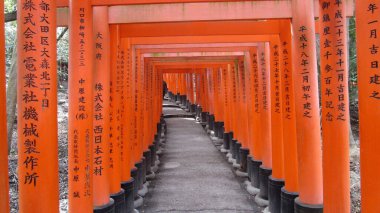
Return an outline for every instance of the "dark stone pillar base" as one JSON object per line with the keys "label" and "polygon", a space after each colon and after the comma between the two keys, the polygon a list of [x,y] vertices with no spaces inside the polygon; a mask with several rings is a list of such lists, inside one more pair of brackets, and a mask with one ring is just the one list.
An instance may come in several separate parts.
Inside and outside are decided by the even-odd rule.
{"label": "dark stone pillar base", "polygon": [[111,197],[110,200],[108,204],[101,206],[98,207],[94,207],[94,211],[92,212],[97,213],[114,213],[115,211],[115,203],[113,199]]}
{"label": "dark stone pillar base", "polygon": [[236,164],[241,164],[241,156],[240,149],[242,145],[240,144],[242,143],[237,142],[235,146],[236,158]]}
{"label": "dark stone pillar base", "polygon": [[155,142],[156,144],[155,140],[152,145],[149,146],[150,151],[151,155],[151,159],[150,157],[151,163],[150,161],[151,167],[155,166],[156,156]]}
{"label": "dark stone pillar base", "polygon": [[224,137],[224,131],[225,133],[224,126],[224,122],[220,122],[219,136],[218,137],[219,139],[223,139]]}
{"label": "dark stone pillar base", "polygon": [[131,171],[131,176],[134,180],[133,185],[133,191],[134,199],[137,199],[138,197],[138,190],[139,186],[138,179],[139,181],[138,176],[138,169],[136,168],[132,168]]}
{"label": "dark stone pillar base", "polygon": [[272,213],[281,213],[281,189],[284,185],[284,180],[280,179],[276,179],[271,176],[269,178],[268,190],[269,206],[269,211]]}
{"label": "dark stone pillar base", "polygon": [[251,181],[252,181],[252,156],[250,155],[248,155],[247,160],[247,168],[248,180]]}
{"label": "dark stone pillar base", "polygon": [[134,193],[133,195],[134,189],[134,180],[132,177],[129,181],[121,183],[121,187],[124,189],[125,193],[125,199],[126,209],[126,213],[133,213],[134,211]]}
{"label": "dark stone pillar base", "polygon": [[272,171],[271,169],[266,168],[261,165],[259,170],[260,194],[259,193],[260,198],[267,200],[268,200],[268,188],[269,176],[271,175]]}
{"label": "dark stone pillar base", "polygon": [[151,168],[151,152],[149,148],[147,152],[146,150],[143,154],[143,155],[145,159],[145,163],[146,173],[145,173],[146,175],[144,176],[149,175],[152,173]]}
{"label": "dark stone pillar base", "polygon": [[260,161],[258,161],[253,158],[252,159],[252,176],[251,185],[256,188],[259,188],[260,186],[260,182],[259,173],[260,167],[262,164],[262,162]]}
{"label": "dark stone pillar base", "polygon": [[209,129],[215,131],[215,117],[212,113],[210,116],[209,114],[209,120],[208,125],[209,123]]}
{"label": "dark stone pillar base", "polygon": [[281,190],[281,213],[294,213],[294,204],[295,200],[298,196],[298,193],[293,193],[286,191],[285,187],[284,186]]}
{"label": "dark stone pillar base", "polygon": [[249,149],[245,148],[240,148],[239,152],[240,151],[241,160],[240,164],[241,166],[240,170],[245,173],[247,173],[247,161],[249,153]]}
{"label": "dark stone pillar base", "polygon": [[323,213],[323,205],[310,205],[302,203],[300,202],[299,197],[295,199],[295,213]]}
{"label": "dark stone pillar base", "polygon": [[125,203],[125,193],[124,189],[121,189],[119,193],[113,194],[112,193],[110,197],[114,200],[115,206],[115,213],[125,213],[126,206]]}
{"label": "dark stone pillar base", "polygon": [[230,148],[229,138],[231,133],[224,133],[223,138],[223,147],[225,150],[229,150]]}
{"label": "dark stone pillar base", "polygon": [[236,148],[237,144],[237,140],[233,139],[232,140],[232,146],[230,146],[230,150],[232,150],[232,158],[235,159],[237,158],[237,149]]}

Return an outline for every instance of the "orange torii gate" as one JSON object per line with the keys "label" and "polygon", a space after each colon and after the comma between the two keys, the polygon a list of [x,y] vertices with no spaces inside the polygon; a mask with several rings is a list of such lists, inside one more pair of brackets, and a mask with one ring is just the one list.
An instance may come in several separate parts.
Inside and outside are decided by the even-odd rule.
{"label": "orange torii gate", "polygon": [[[324,203],[325,211],[349,211],[348,156],[347,70],[345,48],[345,11],[352,11],[351,1],[335,5],[333,1],[321,0],[319,12],[324,15],[340,15],[336,19],[320,23],[323,38],[343,47],[326,46],[322,48],[323,79],[322,84],[323,170],[319,116],[317,73],[316,65],[314,14],[318,4],[298,0],[278,2],[280,6],[274,7],[278,14],[260,12],[244,18],[279,18],[292,18],[294,35],[293,46],[290,37],[290,24],[269,35],[250,36],[256,33],[235,36],[211,36],[207,39],[197,36],[177,37],[163,33],[155,38],[143,38],[138,35],[122,36],[123,32],[116,29],[124,26],[111,25],[112,44],[94,31],[106,32],[105,25],[132,20],[137,17],[121,17],[117,11],[129,11],[128,6],[116,6],[108,8],[110,21],[92,31],[92,21],[100,17],[105,20],[107,8],[92,13],[91,6],[128,4],[173,3],[178,1],[142,1],[136,2],[116,0],[107,2],[95,0],[79,2],[70,1],[71,21],[70,39],[71,44],[70,71],[70,132],[70,212],[84,212],[93,211],[93,205],[98,207],[112,202],[107,198],[109,193],[122,192],[121,181],[132,181],[129,171],[137,163],[144,162],[145,153],[153,139],[154,131],[145,134],[140,130],[146,126],[152,127],[159,122],[161,111],[156,109],[153,122],[147,122],[146,116],[152,116],[148,109],[153,98],[153,87],[159,92],[163,76],[143,65],[143,49],[134,49],[137,45],[154,44],[182,43],[181,38],[193,43],[229,42],[234,43],[267,41],[265,52],[260,45],[256,51],[247,51],[252,66],[250,91],[254,101],[258,100],[265,104],[264,98],[270,98],[270,115],[259,114],[270,122],[271,135],[251,123],[251,128],[262,133],[265,140],[272,136],[271,142],[259,144],[258,155],[263,155],[263,167],[273,167],[272,179],[285,179],[285,191],[300,192],[295,211],[313,208],[320,212]],[[19,23],[19,53],[19,90],[18,109],[19,143],[20,211],[24,212],[31,208],[41,212],[58,211],[57,146],[55,62],[55,4],[67,7],[68,1],[45,1],[45,6],[26,7],[27,1],[20,1],[18,20],[29,20]],[[357,1],[358,20],[369,23],[367,27],[358,24],[359,51],[359,79],[361,107],[361,123],[363,203],[363,211],[376,211],[377,186],[375,178],[378,172],[373,169],[378,160],[373,138],[376,132],[376,124],[371,117],[376,117],[377,81],[376,73],[371,72],[377,70],[376,50],[366,53],[377,40],[376,34],[377,24],[375,16],[378,12],[377,1]],[[127,167],[104,170],[111,175],[108,183],[104,177],[99,180],[105,187],[95,188],[92,183],[97,177],[90,174],[97,168],[92,157],[99,157],[92,153],[97,147],[95,142],[100,133],[107,138],[104,132],[94,132],[97,125],[110,125],[116,140],[111,142],[121,145],[122,149],[115,151],[114,163],[127,162],[128,151],[133,151],[133,162]],[[110,48],[110,59],[116,67],[110,68],[111,93],[112,101],[110,108],[114,120],[110,123],[98,124],[94,121],[96,111],[107,113],[106,109],[90,101],[104,95],[93,79],[108,81],[106,76],[102,76],[90,62],[104,55],[96,48],[103,38],[104,44]],[[222,73],[223,89],[234,84],[242,93],[227,91],[225,97],[243,95],[243,76],[239,71],[239,67],[230,65]],[[8,212],[7,197],[2,192],[0,207]],[[48,202],[42,202],[34,193],[44,194],[49,198]],[[239,114],[225,110],[233,115],[228,118],[235,124]],[[191,21],[201,16],[196,12],[194,17],[182,16],[184,20]],[[116,130],[125,128],[132,129],[127,136]],[[1,188],[7,190],[7,178],[2,177]],[[160,18],[176,20],[174,12]],[[134,122],[123,124],[128,115],[134,117]],[[271,63],[260,64],[266,53]],[[132,139],[134,145],[124,144],[124,137]],[[262,1],[256,5],[273,5],[272,1]],[[106,184],[113,184],[115,190],[106,191]],[[128,109],[127,104],[138,103],[135,109]],[[242,17],[229,15],[225,19],[234,20]],[[43,17],[38,23],[30,15]],[[155,98],[155,108],[160,106],[161,100]],[[327,69],[334,69],[339,74],[333,75]],[[138,169],[140,175],[145,175],[144,168]],[[283,123],[283,127],[274,126],[275,122]],[[283,94],[278,94],[278,88],[284,88]],[[296,148],[299,165],[295,164]],[[340,132],[339,139],[332,130]],[[125,87],[128,83],[132,85],[128,91]],[[263,72],[265,64],[270,71]],[[331,52],[341,53],[330,57]],[[105,190],[99,193],[94,194],[95,190]],[[235,2],[235,4],[247,5],[247,3]],[[363,38],[370,32],[371,38]],[[292,62],[294,73],[290,75]],[[119,97],[130,93],[131,97]],[[287,145],[281,148],[281,140]],[[106,150],[106,144],[98,142]],[[281,165],[281,157],[287,160]],[[336,26],[330,33],[325,31]],[[256,141],[250,140],[253,148]],[[0,166],[2,173],[7,168]],[[0,153],[0,157],[5,157],[6,153]],[[267,84],[263,84],[260,80],[266,80]],[[296,170],[299,178],[294,178]],[[277,59],[276,48],[280,54]],[[283,116],[277,115],[282,110]],[[337,167],[340,172],[335,174]],[[281,5],[283,10],[277,10]],[[248,136],[238,136],[244,139]],[[340,143],[334,144],[335,139]],[[286,41],[281,38],[281,33]]]}

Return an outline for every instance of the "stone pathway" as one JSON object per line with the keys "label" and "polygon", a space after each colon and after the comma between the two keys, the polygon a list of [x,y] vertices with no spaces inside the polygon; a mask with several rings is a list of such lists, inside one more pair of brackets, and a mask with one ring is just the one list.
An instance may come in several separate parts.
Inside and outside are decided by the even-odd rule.
{"label": "stone pathway", "polygon": [[[233,171],[223,155],[217,150],[201,126],[191,118],[168,118],[166,121],[168,127],[164,154],[160,160],[161,162],[159,173],[149,186],[149,192],[145,198],[144,202],[144,206],[140,208],[140,212],[205,212],[209,213],[254,212],[262,212],[254,203],[253,199],[244,189],[244,187],[240,180],[234,175]],[[164,113],[185,113],[183,110],[164,107]]]}

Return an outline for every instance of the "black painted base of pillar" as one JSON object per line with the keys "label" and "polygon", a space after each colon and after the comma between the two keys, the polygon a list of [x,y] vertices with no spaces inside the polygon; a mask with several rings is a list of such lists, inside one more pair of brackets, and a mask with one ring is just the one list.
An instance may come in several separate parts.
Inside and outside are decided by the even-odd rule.
{"label": "black painted base of pillar", "polygon": [[210,116],[209,114],[209,129],[215,131],[215,117],[212,113]]}
{"label": "black painted base of pillar", "polygon": [[214,136],[218,138],[219,138],[220,130],[220,122],[216,121],[214,123]]}
{"label": "black painted base of pillar", "polygon": [[218,137],[219,139],[223,139],[224,137],[224,122],[220,122],[219,126],[220,124],[219,129],[219,133]]}
{"label": "black painted base of pillar", "polygon": [[251,185],[256,188],[259,188],[260,186],[260,182],[259,173],[260,167],[262,164],[262,162],[260,161],[256,161],[253,157],[252,160],[252,169],[251,173],[252,171],[252,176]]}
{"label": "black painted base of pillar", "polygon": [[145,159],[145,168],[146,172],[145,173],[146,175],[150,175],[152,173],[151,166],[151,152],[149,148],[147,152],[146,150],[143,154],[143,155]]}
{"label": "black painted base of pillar", "polygon": [[259,171],[260,192],[259,194],[260,198],[267,200],[268,200],[268,188],[269,176],[271,175],[272,171],[271,169],[266,168],[261,165]]}
{"label": "black painted base of pillar", "polygon": [[133,191],[134,199],[137,199],[138,197],[138,191],[139,185],[138,180],[139,182],[138,175],[138,169],[136,168],[132,168],[131,171],[131,176],[134,180],[133,185]]}
{"label": "black painted base of pillar", "polygon": [[115,213],[125,213],[126,206],[125,203],[125,193],[124,189],[121,189],[119,193],[113,194],[112,193],[110,197],[114,200],[115,208]]}
{"label": "black painted base of pillar", "polygon": [[184,107],[186,104],[187,96],[186,95],[182,95],[182,97],[181,102]]}
{"label": "black painted base of pillar", "polygon": [[240,151],[241,160],[240,164],[241,166],[240,170],[245,173],[247,173],[247,161],[249,153],[249,149],[245,148],[240,148],[239,152]]}
{"label": "black painted base of pillar", "polygon": [[248,180],[251,181],[252,179],[252,156],[248,155],[247,160],[247,168]]}
{"label": "black painted base of pillar", "polygon": [[143,188],[143,184],[146,183],[146,158],[144,157],[142,157],[142,169],[141,174],[142,182],[141,186],[140,190],[141,189]]}
{"label": "black painted base of pillar", "polygon": [[206,123],[207,121],[207,112],[201,112],[201,121],[202,123]]}
{"label": "black painted base of pillar", "polygon": [[231,145],[230,150],[232,150],[232,158],[235,159],[237,158],[237,152],[236,145],[237,147],[236,143],[237,145],[237,140],[233,139],[232,140],[232,147]]}
{"label": "black painted base of pillar", "polygon": [[151,159],[150,157],[151,163],[150,161],[151,167],[154,167],[155,166],[156,156],[155,141],[154,141],[152,145],[149,146],[150,151],[151,155]]}
{"label": "black painted base of pillar", "polygon": [[134,211],[134,180],[132,177],[129,181],[121,183],[121,187],[124,189],[125,193],[125,197],[126,213],[133,213]]}
{"label": "black painted base of pillar", "polygon": [[281,190],[281,213],[294,213],[294,204],[295,200],[298,196],[298,193],[295,193],[289,192],[283,187]]}
{"label": "black painted base of pillar", "polygon": [[138,173],[137,177],[137,181],[136,181],[138,185],[137,184],[137,188],[138,190],[142,189],[143,185],[143,167],[142,169],[143,165],[143,160],[141,159],[140,161],[135,164],[135,166],[137,169],[137,173]]}
{"label": "black painted base of pillar", "polygon": [[202,107],[198,105],[196,105],[196,116],[200,118],[201,121],[202,111]]}
{"label": "black painted base of pillar", "polygon": [[235,146],[236,158],[236,162],[237,164],[241,164],[241,155],[240,151],[241,147],[242,146],[240,142],[237,142]]}
{"label": "black painted base of pillar", "polygon": [[114,213],[115,211],[115,203],[113,199],[111,197],[110,200],[108,204],[102,206],[96,207],[95,206],[93,212],[96,213]]}
{"label": "black painted base of pillar", "polygon": [[284,180],[280,179],[276,179],[271,176],[269,177],[268,188],[269,207],[269,211],[272,213],[281,213],[281,189],[284,185]]}
{"label": "black painted base of pillar", "polygon": [[229,138],[230,133],[224,133],[223,138],[223,147],[225,150],[229,150],[230,149]]}
{"label": "black painted base of pillar", "polygon": [[191,104],[190,109],[190,113],[194,114],[195,112],[196,114],[196,105],[195,104]]}
{"label": "black painted base of pillar", "polygon": [[304,204],[298,199],[300,198],[296,198],[295,201],[295,207],[294,212],[297,213],[323,213],[323,205],[312,205]]}

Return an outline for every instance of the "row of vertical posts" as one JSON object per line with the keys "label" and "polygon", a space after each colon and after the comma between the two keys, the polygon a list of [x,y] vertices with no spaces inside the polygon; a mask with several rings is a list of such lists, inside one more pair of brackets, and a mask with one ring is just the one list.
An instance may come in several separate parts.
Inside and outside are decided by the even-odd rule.
{"label": "row of vertical posts", "polygon": [[[69,165],[68,188],[69,212],[133,212],[135,208],[142,205],[142,198],[147,192],[147,179],[152,179],[157,169],[158,155],[164,123],[161,118],[162,92],[162,76],[145,66],[143,58],[132,48],[128,38],[120,38],[118,25],[110,25],[104,20],[108,20],[108,7],[92,7],[91,1],[70,1],[70,26],[69,99],[69,128],[68,132],[69,148],[68,158]],[[57,97],[56,40],[56,6],[54,0],[29,1],[23,0],[18,2],[18,124],[18,152],[19,212],[59,212]],[[2,146],[0,153],[0,212],[9,212],[7,157],[7,147]],[[3,50],[0,62],[2,68],[0,98],[5,101],[5,59]],[[5,106],[0,110],[2,130],[0,135],[6,145],[6,131]],[[4,49],[4,27],[1,27],[0,49]],[[1,16],[0,22],[4,24],[4,17]]]}
{"label": "row of vertical posts", "polygon": [[[195,75],[194,81],[189,84],[197,86],[190,96],[197,99],[198,115],[214,139],[224,142],[221,151],[226,152],[230,162],[237,168],[236,174],[247,177],[247,190],[252,194],[256,195],[255,200],[259,205],[269,205],[269,212],[350,212],[349,155],[349,123],[347,31],[345,1],[335,1],[321,0],[319,6],[320,15],[321,53],[321,73],[320,77],[321,91],[321,105],[322,109],[320,114],[315,36],[316,32],[313,13],[315,5],[308,1],[294,1],[294,17],[292,21],[286,20],[281,21],[279,34],[264,43],[260,43],[245,54],[245,61],[240,61],[216,68],[208,68],[199,73],[168,74],[165,78],[170,81],[168,90],[183,94],[181,76]],[[371,82],[376,80],[371,76]],[[377,93],[372,91],[373,97]],[[373,13],[377,12],[375,7]]]}
{"label": "row of vertical posts", "polygon": [[[283,20],[278,40],[273,40],[252,49],[247,53],[245,63],[238,62],[185,75],[181,80],[190,82],[186,89],[169,86],[172,93],[186,95],[191,104],[197,108],[204,121],[210,121],[208,127],[221,139],[221,131],[224,140],[223,151],[228,151],[231,160],[244,176],[246,172],[252,188],[246,187],[253,193],[259,193],[258,199],[268,199],[272,212],[278,211],[279,205],[286,212],[293,207],[294,198],[298,196],[295,207],[297,211],[312,209],[329,212],[349,212],[348,109],[347,61],[345,8],[346,1],[320,0],[317,6],[311,1],[293,0],[293,21]],[[156,142],[161,129],[156,130],[155,125],[160,125],[162,78],[149,71],[139,53],[132,48],[127,39],[118,37],[118,27],[112,25],[107,35],[107,8],[94,8],[94,15],[89,1],[70,1],[70,52],[69,168],[69,194],[70,212],[92,212],[94,206],[103,206],[111,203],[110,196],[117,200],[134,178],[142,177],[142,164],[156,132]],[[56,56],[56,21],[55,0],[30,1],[22,0],[18,4],[18,130],[20,211],[58,212],[58,182]],[[379,163],[376,135],[379,125],[379,84],[377,50],[379,43],[377,35],[380,0],[357,0],[356,4],[357,20],[360,121],[362,201],[362,212],[380,212],[377,202],[380,186],[376,167]],[[0,152],[0,212],[9,212],[5,110],[5,104],[0,109],[2,148]],[[315,45],[314,9],[319,5],[321,42],[321,95],[322,113],[320,117]],[[1,51],[0,98],[5,103],[5,84],[4,51]],[[4,49],[4,28],[0,27],[0,49]],[[282,185],[280,203],[277,185]],[[140,131],[149,125],[150,132]],[[4,24],[3,15],[0,22]],[[172,78],[171,74],[164,79]]]}

